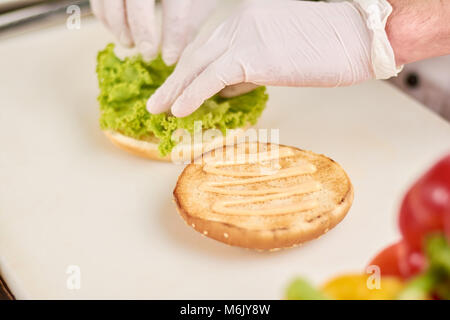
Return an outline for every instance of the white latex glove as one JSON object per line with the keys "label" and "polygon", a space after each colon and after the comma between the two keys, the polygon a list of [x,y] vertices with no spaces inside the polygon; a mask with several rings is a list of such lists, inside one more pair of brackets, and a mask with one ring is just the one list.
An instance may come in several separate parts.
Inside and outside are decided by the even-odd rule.
{"label": "white latex glove", "polygon": [[[157,31],[154,9],[155,5],[155,0],[91,0],[91,6],[94,13],[117,38],[121,44],[127,47],[136,46],[146,60],[153,59],[157,54],[159,50],[161,38]],[[167,65],[172,65],[177,61],[182,52],[185,47],[193,37],[201,24],[210,13],[216,4],[216,0],[163,0],[162,56]]]}
{"label": "white latex glove", "polygon": [[349,2],[335,3],[296,1],[259,1],[249,2],[218,27],[206,41],[197,39],[185,49],[174,72],[148,101],[147,107],[150,113],[160,113],[171,109],[172,114],[179,117],[188,115],[197,109],[205,100],[218,92],[226,86],[241,83],[251,83],[259,85],[331,87],[351,85],[374,77],[371,62],[371,36],[365,20],[355,6]]}

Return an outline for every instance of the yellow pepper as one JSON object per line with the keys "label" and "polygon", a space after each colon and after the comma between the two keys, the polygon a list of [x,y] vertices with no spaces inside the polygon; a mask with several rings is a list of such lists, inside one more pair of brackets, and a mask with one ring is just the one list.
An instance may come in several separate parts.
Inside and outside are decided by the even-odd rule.
{"label": "yellow pepper", "polygon": [[375,285],[378,284],[372,280],[368,274],[346,274],[334,278],[324,284],[321,289],[323,293],[333,299],[342,300],[390,300],[395,299],[404,286],[403,282],[399,278],[393,277],[383,277],[378,281],[379,286]]}

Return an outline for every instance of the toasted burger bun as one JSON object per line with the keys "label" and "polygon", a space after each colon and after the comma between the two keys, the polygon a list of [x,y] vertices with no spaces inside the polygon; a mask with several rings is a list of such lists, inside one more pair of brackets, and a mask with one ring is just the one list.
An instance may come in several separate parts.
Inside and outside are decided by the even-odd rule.
{"label": "toasted burger bun", "polygon": [[[187,224],[206,236],[230,245],[255,249],[274,249],[292,247],[322,235],[335,226],[344,218],[352,204],[353,196],[353,187],[345,171],[334,161],[328,157],[288,146],[262,143],[246,143],[237,145],[219,148],[203,156],[201,161],[188,165],[180,176],[174,191],[174,196],[178,211]],[[236,156],[241,150],[244,155],[240,159]]]}
{"label": "toasted burger bun", "polygon": [[151,159],[172,162],[189,162],[195,158],[207,152],[222,146],[230,144],[234,144],[237,138],[243,135],[245,131],[248,127],[240,129],[230,130],[226,136],[213,136],[210,138],[204,138],[201,144],[188,143],[177,145],[172,152],[172,153],[164,157],[160,156],[158,148],[159,143],[159,139],[155,137],[144,140],[140,140],[129,137],[115,131],[109,130],[104,130],[104,134],[110,139],[113,144],[126,151],[138,156]]}

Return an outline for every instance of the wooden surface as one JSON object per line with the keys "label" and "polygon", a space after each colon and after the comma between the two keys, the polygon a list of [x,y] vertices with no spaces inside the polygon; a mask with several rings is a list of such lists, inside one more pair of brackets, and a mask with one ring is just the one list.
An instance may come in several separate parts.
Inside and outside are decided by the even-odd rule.
{"label": "wooden surface", "polygon": [[14,298],[12,294],[9,290],[9,289],[1,276],[0,277],[0,300],[14,300]]}

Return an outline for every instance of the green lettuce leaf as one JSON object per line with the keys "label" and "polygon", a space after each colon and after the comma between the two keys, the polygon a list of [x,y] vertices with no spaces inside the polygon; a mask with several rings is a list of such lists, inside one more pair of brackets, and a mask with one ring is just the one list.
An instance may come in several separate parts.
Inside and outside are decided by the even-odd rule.
{"label": "green lettuce leaf", "polygon": [[165,65],[160,56],[150,62],[145,62],[140,55],[121,60],[114,54],[114,44],[109,44],[103,51],[99,52],[97,59],[97,71],[100,93],[98,98],[101,112],[100,125],[103,130],[110,129],[136,139],[144,139],[151,136],[159,138],[159,151],[162,157],[169,154],[176,144],[171,135],[177,130],[182,128],[193,134],[195,121],[202,121],[202,130],[217,128],[225,134],[227,129],[233,129],[255,124],[265,108],[268,97],[265,87],[260,87],[246,94],[231,98],[222,98],[217,95],[205,101],[201,107],[189,116],[182,118],[177,118],[167,113],[155,115],[149,113],[146,109],[146,103],[148,99],[173,71],[174,67]]}

